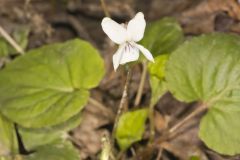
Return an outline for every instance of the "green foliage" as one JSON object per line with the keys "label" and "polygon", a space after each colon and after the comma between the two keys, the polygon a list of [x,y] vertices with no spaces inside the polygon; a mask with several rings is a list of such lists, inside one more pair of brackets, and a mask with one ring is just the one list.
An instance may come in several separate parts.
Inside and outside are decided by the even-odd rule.
{"label": "green foliage", "polygon": [[192,156],[191,155],[190,160],[200,160],[200,157],[196,156]]}
{"label": "green foliage", "polygon": [[148,67],[149,72],[150,76],[150,85],[152,93],[151,98],[151,104],[154,105],[156,104],[159,99],[163,94],[167,92],[167,88],[165,80],[165,69],[166,63],[169,57],[169,55],[167,54],[163,54],[165,55],[162,55],[155,57],[155,63],[150,63]]}
{"label": "green foliage", "polygon": [[62,139],[66,139],[68,136],[67,132],[72,129],[75,128],[80,124],[81,120],[81,114],[77,114],[77,115],[71,118],[67,121],[59,125],[48,128],[34,129],[30,129],[19,127],[19,132],[23,141],[24,145],[27,150],[36,150],[34,149],[40,146],[49,144],[57,140]]}
{"label": "green foliage", "polygon": [[66,141],[67,142],[62,142],[38,147],[34,153],[30,154],[30,155],[25,157],[24,160],[78,160],[80,159],[78,151],[76,150],[75,149],[71,143]]}
{"label": "green foliage", "polygon": [[9,46],[7,42],[2,38],[0,36],[0,57],[3,57],[8,55],[9,51]]}
{"label": "green foliage", "polygon": [[38,49],[31,50],[23,56],[16,59],[0,72],[0,111],[8,118],[24,127],[37,128],[48,127],[52,127],[57,125],[63,123],[81,111],[87,102],[89,95],[88,89],[90,89],[98,85],[104,74],[104,68],[103,61],[100,57],[98,52],[88,43],[84,41],[76,39],[62,44],[55,44],[42,47]]}
{"label": "green foliage", "polygon": [[145,32],[143,40],[142,39],[141,44],[151,51],[154,57],[158,56],[160,54],[170,53],[177,48],[177,46],[183,42],[184,37],[183,32],[180,25],[178,23],[174,18],[170,18],[168,17],[154,22],[148,25]]}
{"label": "green foliage", "polygon": [[136,142],[142,139],[142,136],[145,129],[145,122],[148,116],[148,109],[141,109],[137,110],[125,113],[122,115],[121,116],[119,120],[116,132],[116,138],[121,150],[125,150],[135,142]]}
{"label": "green foliage", "polygon": [[151,94],[151,105],[155,105],[158,101],[167,91],[167,87],[166,83],[163,79],[159,79],[153,76],[150,76],[150,80]]}
{"label": "green foliage", "polygon": [[190,41],[186,42],[171,55],[166,68],[166,76],[168,87],[175,97],[182,101],[189,102],[196,101],[200,101],[207,105],[209,109],[207,113],[201,121],[200,131],[199,133],[200,137],[209,147],[218,152],[224,154],[231,155],[240,154],[240,126],[239,122],[240,120],[239,116],[240,110],[240,97],[239,93],[240,87],[240,37],[234,35],[230,35],[215,33],[216,34],[205,35],[198,38],[194,38]]}
{"label": "green foliage", "polygon": [[8,120],[3,116],[0,113],[0,156],[6,156],[11,155],[17,153],[18,146],[17,144],[17,140],[15,132],[14,124]]}
{"label": "green foliage", "polygon": [[240,96],[236,99],[226,97],[227,99],[224,98],[214,105],[212,107],[208,112],[203,118],[200,125],[200,130],[199,135],[202,140],[211,148],[220,153],[230,155],[235,155],[240,153],[240,123],[239,125],[240,119]]}
{"label": "green foliage", "polygon": [[165,55],[161,55],[154,58],[155,62],[156,63],[150,63],[148,66],[148,68],[150,75],[157,77],[159,79],[164,79],[165,77],[165,69],[166,63],[169,57],[169,55],[167,54],[163,54]]}

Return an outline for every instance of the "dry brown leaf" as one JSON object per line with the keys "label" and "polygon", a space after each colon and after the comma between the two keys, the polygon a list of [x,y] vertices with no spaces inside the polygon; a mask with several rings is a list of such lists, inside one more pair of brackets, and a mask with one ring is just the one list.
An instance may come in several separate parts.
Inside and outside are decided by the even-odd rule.
{"label": "dry brown leaf", "polygon": [[102,113],[99,109],[94,106],[90,105],[88,105],[87,104],[85,112],[84,110],[82,121],[79,127],[73,130],[72,134],[72,138],[73,138],[75,143],[78,145],[80,152],[81,158],[84,159],[96,155],[101,149],[101,139],[104,134],[108,134],[106,129],[100,129],[98,128],[109,123],[108,117],[107,119],[105,114],[107,113]]}

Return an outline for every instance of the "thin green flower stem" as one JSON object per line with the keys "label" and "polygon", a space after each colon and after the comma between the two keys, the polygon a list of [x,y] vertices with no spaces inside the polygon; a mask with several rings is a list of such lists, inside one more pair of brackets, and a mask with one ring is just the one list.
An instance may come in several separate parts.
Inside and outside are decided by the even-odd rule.
{"label": "thin green flower stem", "polygon": [[131,75],[131,69],[129,68],[127,72],[127,76],[123,92],[120,103],[117,114],[116,116],[114,125],[112,135],[113,140],[116,134],[116,131],[118,124],[120,116],[121,116],[124,109],[124,106],[126,102],[128,94],[127,94],[130,81]]}
{"label": "thin green flower stem", "polygon": [[143,71],[141,75],[141,78],[137,93],[134,104],[135,108],[136,106],[137,108],[140,103],[142,97],[144,86],[146,80],[147,72],[147,62],[143,62]]}
{"label": "thin green flower stem", "polygon": [[17,43],[4,29],[0,26],[0,35],[2,35],[2,37],[6,39],[9,43],[10,44],[15,48],[18,53],[23,54],[24,54],[24,51]]}
{"label": "thin green flower stem", "polygon": [[100,0],[102,8],[106,17],[110,17],[110,14],[108,10],[106,5],[105,0]]}

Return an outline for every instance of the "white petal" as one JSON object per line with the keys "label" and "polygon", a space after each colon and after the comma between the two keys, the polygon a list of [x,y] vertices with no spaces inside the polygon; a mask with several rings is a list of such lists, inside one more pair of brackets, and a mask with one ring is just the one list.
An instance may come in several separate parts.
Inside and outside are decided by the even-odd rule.
{"label": "white petal", "polygon": [[143,38],[146,25],[146,24],[143,13],[142,12],[138,12],[140,13],[137,13],[135,17],[131,20],[129,22],[127,28],[128,37],[132,38],[130,39],[136,42],[140,41]]}
{"label": "white petal", "polygon": [[138,60],[139,56],[139,52],[138,48],[135,47],[135,45],[132,45],[126,44],[124,48],[122,56],[120,62],[120,64],[124,64],[130,62]]}
{"label": "white petal", "polygon": [[154,62],[154,59],[152,55],[149,50],[142,46],[143,45],[136,44],[136,46],[143,54],[148,60]]}
{"label": "white petal", "polygon": [[116,71],[120,63],[121,59],[124,49],[125,45],[120,45],[120,46],[116,52],[113,56],[113,66],[115,71]]}
{"label": "white petal", "polygon": [[120,44],[126,41],[127,36],[127,32],[125,28],[121,25],[111,19],[107,17],[105,17],[102,21],[102,23],[101,23],[103,31],[105,32],[112,41],[118,44]]}

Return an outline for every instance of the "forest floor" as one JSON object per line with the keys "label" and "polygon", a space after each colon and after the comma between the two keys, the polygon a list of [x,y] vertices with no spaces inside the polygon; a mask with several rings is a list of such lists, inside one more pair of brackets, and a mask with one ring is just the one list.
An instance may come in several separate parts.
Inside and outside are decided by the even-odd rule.
{"label": "forest floor", "polygon": [[[115,114],[120,101],[126,77],[123,69],[115,73],[112,66],[112,55],[116,49],[104,33],[101,27],[101,21],[105,15],[103,11],[99,0],[0,0],[0,24],[9,34],[20,27],[29,27],[30,29],[28,49],[39,47],[45,44],[56,42],[62,42],[70,39],[79,37],[90,42],[101,51],[101,56],[105,59],[106,75],[100,86],[92,91],[91,96],[106,106],[103,110],[89,104],[85,109],[82,124],[71,132],[73,142],[81,154],[82,159],[88,159],[93,160],[97,159],[97,155],[101,149],[101,138],[103,133],[110,134],[113,123],[113,119],[109,115],[109,113]],[[132,18],[138,11],[142,11],[145,15],[145,19],[149,22],[168,16],[175,17],[179,22],[184,30],[184,34],[188,37],[217,31],[222,32],[228,32],[240,34],[240,2],[236,0],[134,0],[106,0],[107,7],[113,19],[119,22],[125,22]],[[175,138],[161,144],[161,160],[188,159],[189,155],[199,155],[202,160],[211,160],[240,159],[240,157],[227,157],[217,154],[206,147],[199,139],[197,134],[200,115],[187,124],[183,128],[181,133]],[[175,123],[194,109],[194,104],[188,104],[182,103],[173,98],[170,93],[166,93],[155,107],[155,127],[158,134],[168,126]],[[136,65],[133,69],[133,73],[129,87],[128,102],[129,107],[134,106],[133,103],[137,92],[142,70],[142,65]],[[146,80],[141,100],[140,105],[145,107],[148,103],[150,98],[150,91],[149,82]],[[158,154],[158,151],[149,149],[149,153],[143,153],[145,157],[143,160],[149,159],[148,155],[155,154],[155,158]],[[144,148],[144,141],[141,146]]]}

